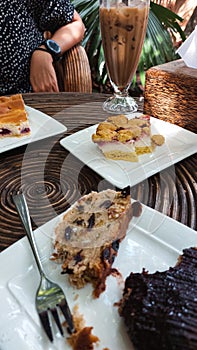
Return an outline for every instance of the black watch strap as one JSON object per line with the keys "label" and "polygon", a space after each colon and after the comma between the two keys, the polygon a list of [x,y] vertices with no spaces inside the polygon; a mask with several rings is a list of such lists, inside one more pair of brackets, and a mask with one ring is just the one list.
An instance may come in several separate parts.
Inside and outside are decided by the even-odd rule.
{"label": "black watch strap", "polygon": [[[42,45],[44,45],[47,52],[49,52],[52,56],[54,61],[58,61],[61,57],[61,50],[59,46],[55,41],[51,39],[46,39],[48,40],[44,40],[41,44]],[[55,45],[55,47],[57,51],[57,53],[54,48],[54,47],[51,46]]]}

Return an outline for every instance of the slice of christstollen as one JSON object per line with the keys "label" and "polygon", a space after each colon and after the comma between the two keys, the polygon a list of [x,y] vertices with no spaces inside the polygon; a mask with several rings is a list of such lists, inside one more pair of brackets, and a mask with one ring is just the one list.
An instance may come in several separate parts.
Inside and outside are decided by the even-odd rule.
{"label": "slice of christstollen", "polygon": [[[111,272],[111,267],[118,252],[119,245],[125,236],[130,221],[133,215],[139,215],[141,212],[141,205],[137,202],[131,205],[130,188],[117,192],[110,189],[100,192],[92,192],[78,200],[66,213],[61,221],[56,228],[55,233],[55,241],[54,246],[55,250],[53,254],[52,259],[62,263],[62,273],[68,274],[70,283],[77,288],[81,288],[87,283],[92,283],[94,289],[93,293],[94,297],[98,297],[105,289],[105,282],[107,277]],[[133,205],[135,205],[135,210],[133,210]]]}
{"label": "slice of christstollen", "polygon": [[0,137],[15,136],[21,136],[26,135],[30,133],[30,127],[27,114],[22,96],[21,94],[17,94],[10,97],[5,97],[7,96],[0,97]]}

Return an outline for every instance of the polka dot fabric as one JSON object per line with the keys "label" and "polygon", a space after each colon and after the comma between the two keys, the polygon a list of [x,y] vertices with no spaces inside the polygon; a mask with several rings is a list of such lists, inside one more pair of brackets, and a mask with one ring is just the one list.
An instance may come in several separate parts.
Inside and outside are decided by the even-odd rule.
{"label": "polka dot fabric", "polygon": [[1,11],[0,12],[0,93],[1,95],[30,92],[32,90],[29,79],[30,61],[31,55],[35,48],[39,46],[43,40],[43,31],[48,30],[54,32],[60,27],[70,22],[73,17],[74,9],[69,0],[53,0],[49,1],[39,0],[14,0],[10,1],[6,0],[2,1],[0,0]]}

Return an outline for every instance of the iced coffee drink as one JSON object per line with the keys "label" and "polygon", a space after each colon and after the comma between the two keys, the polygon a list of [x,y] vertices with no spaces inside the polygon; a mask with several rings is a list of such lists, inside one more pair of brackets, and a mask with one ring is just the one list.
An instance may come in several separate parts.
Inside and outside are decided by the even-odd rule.
{"label": "iced coffee drink", "polygon": [[[105,57],[106,64],[110,80],[115,91],[122,91],[129,87],[136,70],[139,60],[146,31],[149,10],[149,6],[146,1],[140,0],[136,0],[132,1],[128,1],[124,3],[119,1],[111,1],[109,7],[100,5],[100,22],[102,41]],[[125,3],[129,3],[128,7]]]}

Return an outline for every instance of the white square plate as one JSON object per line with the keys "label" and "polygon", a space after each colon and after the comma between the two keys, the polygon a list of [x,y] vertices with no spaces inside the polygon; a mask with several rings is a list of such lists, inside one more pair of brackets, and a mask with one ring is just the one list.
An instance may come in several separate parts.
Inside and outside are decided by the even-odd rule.
{"label": "white square plate", "polygon": [[49,116],[45,114],[40,111],[28,106],[25,106],[27,112],[31,130],[31,134],[26,136],[18,137],[10,137],[0,138],[0,153],[13,149],[20,146],[28,144],[32,142],[40,140],[65,132],[68,129],[64,125]]}
{"label": "white square plate", "polygon": [[[152,134],[162,134],[165,138],[165,143],[162,147],[157,147],[153,153],[140,156],[138,162],[117,161],[106,159],[96,144],[92,143],[92,134],[96,132],[97,125],[92,126],[67,137],[63,138],[60,142],[62,146],[100,175],[111,183],[119,188],[123,188],[128,185],[133,186],[160,171],[168,167],[197,152],[197,135],[176,125],[151,117],[151,128]],[[127,115],[128,118],[132,118],[141,114],[142,113],[135,113],[131,115]]]}
{"label": "white square plate", "polygon": [[[118,310],[114,303],[119,301],[122,295],[125,277],[132,272],[142,272],[143,267],[151,273],[157,271],[163,271],[176,264],[179,255],[183,249],[197,245],[197,232],[150,208],[143,206],[142,216],[132,219],[126,236],[120,246],[118,255],[113,265],[121,273],[122,277],[109,276],[107,280],[106,289],[97,300],[92,298],[92,286],[87,286],[80,290],[73,289],[67,281],[66,275],[61,275],[61,267],[55,263],[49,260],[52,250],[51,238],[55,227],[60,219],[58,216],[35,231],[35,236],[43,265],[48,276],[61,285],[67,297],[71,312],[76,304],[79,308],[79,313],[83,315],[87,326],[93,327],[92,333],[100,339],[99,345],[95,345],[95,350],[101,350],[105,348],[112,350],[131,350],[132,346],[127,334],[123,321],[118,314]],[[57,336],[53,344],[49,342],[40,324],[35,308],[35,295],[39,280],[38,272],[27,238],[25,237],[0,254],[0,260],[0,298],[1,306],[0,329],[0,350],[60,350],[71,349],[64,338]]]}

